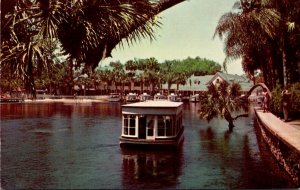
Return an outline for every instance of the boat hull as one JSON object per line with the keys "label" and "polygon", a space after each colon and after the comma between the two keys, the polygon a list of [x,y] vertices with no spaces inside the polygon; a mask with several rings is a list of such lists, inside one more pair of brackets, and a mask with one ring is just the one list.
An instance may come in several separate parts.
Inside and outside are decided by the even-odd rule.
{"label": "boat hull", "polygon": [[140,102],[140,100],[139,99],[135,99],[133,100],[126,100],[126,102],[131,103]]}
{"label": "boat hull", "polygon": [[179,146],[183,143],[184,139],[183,133],[184,129],[183,127],[176,137],[166,138],[157,138],[152,140],[135,138],[121,136],[120,139],[120,146],[154,146],[158,147],[165,146]]}
{"label": "boat hull", "polygon": [[108,101],[111,102],[120,102],[121,100],[121,98],[109,98]]}

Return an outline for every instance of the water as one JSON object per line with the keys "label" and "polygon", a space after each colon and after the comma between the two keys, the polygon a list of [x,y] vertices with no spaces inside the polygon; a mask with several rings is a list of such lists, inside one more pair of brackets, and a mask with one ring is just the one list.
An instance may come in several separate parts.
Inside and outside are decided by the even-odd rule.
{"label": "water", "polygon": [[216,119],[209,123],[198,118],[196,104],[184,104],[184,113],[185,139],[182,147],[176,150],[147,150],[121,149],[119,145],[119,138],[121,130],[121,111],[119,103],[88,103],[84,104],[46,103],[26,103],[24,104],[1,104],[1,186],[5,189],[25,188],[44,189],[91,189],[152,188],[166,189],[183,188],[193,189],[206,188],[281,188],[293,187],[287,175],[278,165],[266,148],[263,142],[258,143],[252,117],[238,119],[233,133],[228,133],[227,121]]}

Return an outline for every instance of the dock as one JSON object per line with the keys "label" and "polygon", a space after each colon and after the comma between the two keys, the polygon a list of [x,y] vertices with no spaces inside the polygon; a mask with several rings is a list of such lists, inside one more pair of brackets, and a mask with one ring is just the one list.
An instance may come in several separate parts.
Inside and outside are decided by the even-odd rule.
{"label": "dock", "polygon": [[0,103],[15,103],[24,102],[24,98],[0,98]]}
{"label": "dock", "polygon": [[270,150],[274,156],[279,162],[287,172],[290,176],[295,184],[300,188],[300,120],[291,121],[289,122],[285,122],[271,113],[272,112],[263,112],[262,110],[256,109],[255,111],[257,118],[257,122],[262,136],[264,140],[268,145]]}

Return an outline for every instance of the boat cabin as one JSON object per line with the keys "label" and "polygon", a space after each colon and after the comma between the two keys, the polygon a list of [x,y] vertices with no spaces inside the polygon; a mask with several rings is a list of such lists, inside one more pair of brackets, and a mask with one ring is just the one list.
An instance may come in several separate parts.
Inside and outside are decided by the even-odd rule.
{"label": "boat cabin", "polygon": [[156,101],[167,100],[167,96],[166,96],[162,94],[158,93],[154,95],[154,100]]}
{"label": "boat cabin", "polygon": [[120,94],[116,93],[111,93],[108,99],[109,102],[120,102],[121,101],[121,97]]}
{"label": "boat cabin", "polygon": [[150,95],[146,93],[144,93],[140,95],[140,101],[146,101],[153,100],[153,96]]}
{"label": "boat cabin", "polygon": [[135,93],[131,93],[127,94],[126,98],[126,102],[136,102],[140,101],[137,94]]}
{"label": "boat cabin", "polygon": [[183,107],[181,102],[157,101],[144,101],[146,102],[141,102],[123,105],[122,108],[122,133],[120,139],[120,144],[123,145],[129,144],[142,145],[179,145],[183,140],[183,127],[182,123],[183,111]]}
{"label": "boat cabin", "polygon": [[168,97],[168,101],[176,102],[180,102],[181,100],[181,99],[177,94],[171,93],[172,94],[168,95],[167,99]]}
{"label": "boat cabin", "polygon": [[190,98],[190,102],[199,102],[200,100],[200,95],[199,94],[194,94],[196,95],[192,95]]}

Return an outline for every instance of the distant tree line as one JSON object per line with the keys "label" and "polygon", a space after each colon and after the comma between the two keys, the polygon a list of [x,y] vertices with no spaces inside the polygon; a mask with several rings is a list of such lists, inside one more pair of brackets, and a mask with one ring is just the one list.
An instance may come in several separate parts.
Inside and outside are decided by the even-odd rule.
{"label": "distant tree line", "polygon": [[[105,85],[107,88],[114,83],[116,88],[115,90],[122,90],[126,84],[130,87],[131,82],[139,83],[143,91],[144,84],[150,86],[151,92],[155,92],[155,88],[160,88],[160,84],[168,83],[169,91],[172,84],[176,84],[178,89],[180,84],[184,85],[188,77],[192,75],[211,75],[221,71],[221,65],[211,60],[197,57],[195,58],[189,58],[182,60],[167,60],[160,64],[156,59],[152,57],[153,58],[128,60],[125,64],[118,61],[112,62],[108,65],[110,69],[102,69],[106,67],[97,67],[94,71],[90,70],[86,70],[83,65],[81,69],[73,70],[69,67],[70,63],[67,61],[60,63],[53,64],[52,71],[51,73],[43,72],[40,74],[36,74],[37,70],[33,73],[35,76],[35,85],[37,89],[47,89],[49,93],[53,94],[57,93],[64,94],[74,94],[74,85],[81,86],[83,85],[87,88],[99,89],[101,85]],[[22,87],[22,80],[14,75],[10,75],[9,72],[2,72],[4,70],[1,70],[2,78],[1,79],[0,84],[3,91],[10,91],[19,87]]]}

